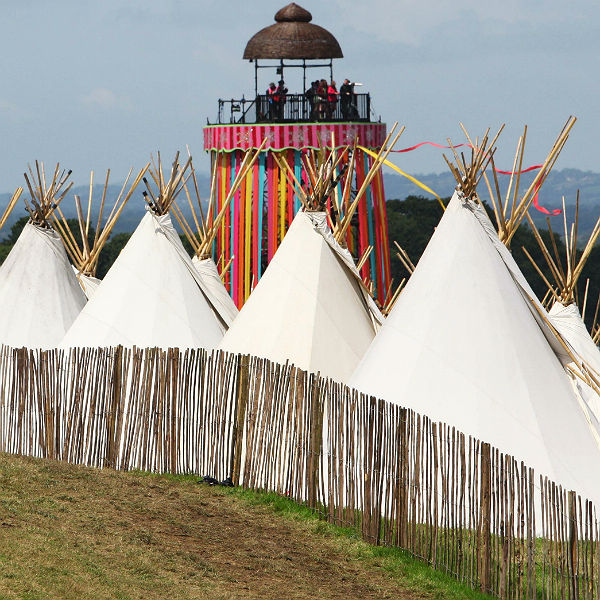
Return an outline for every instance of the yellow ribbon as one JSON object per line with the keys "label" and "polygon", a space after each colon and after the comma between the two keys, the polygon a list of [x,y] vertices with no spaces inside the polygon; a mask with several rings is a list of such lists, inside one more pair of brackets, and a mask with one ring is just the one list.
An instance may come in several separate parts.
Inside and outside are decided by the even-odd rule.
{"label": "yellow ribbon", "polygon": [[[405,177],[422,189],[435,196],[441,206],[445,211],[445,207],[446,208],[439,195],[430,188],[412,176],[406,173],[386,159],[382,162],[393,169],[401,175]],[[356,146],[363,151],[370,155],[371,157],[376,158],[377,154],[370,150],[366,148],[361,146]]]}

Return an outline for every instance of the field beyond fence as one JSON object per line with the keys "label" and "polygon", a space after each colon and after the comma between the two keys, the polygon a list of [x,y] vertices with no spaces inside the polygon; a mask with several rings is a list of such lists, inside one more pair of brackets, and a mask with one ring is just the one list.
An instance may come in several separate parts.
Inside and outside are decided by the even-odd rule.
{"label": "field beyond fence", "polygon": [[307,505],[337,525],[358,527],[367,542],[397,546],[478,589],[503,598],[598,598],[600,575],[600,545],[596,509],[590,502],[533,472],[525,464],[449,426],[288,365],[278,365],[262,359],[218,352],[112,348],[39,351],[5,348],[0,351],[0,451],[118,469],[208,475],[246,487],[277,492]]}

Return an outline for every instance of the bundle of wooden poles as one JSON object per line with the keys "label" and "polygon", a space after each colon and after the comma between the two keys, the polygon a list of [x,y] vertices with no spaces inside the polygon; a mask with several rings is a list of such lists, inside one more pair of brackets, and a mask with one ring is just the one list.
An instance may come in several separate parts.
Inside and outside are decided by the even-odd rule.
{"label": "bundle of wooden poles", "polygon": [[79,237],[59,206],[53,215],[52,222],[53,226],[62,237],[67,254],[79,273],[91,277],[95,277],[101,250],[108,240],[120,215],[149,167],[149,163],[140,170],[127,190],[133,170],[131,168],[111,209],[105,219],[106,200],[109,183],[110,169],[108,169],[104,180],[93,239],[89,239],[92,228],[92,212],[94,204],[94,171],[90,173],[89,190],[87,204],[84,212],[80,196],[74,195]]}
{"label": "bundle of wooden poles", "polygon": [[[375,157],[359,189],[353,189],[355,160],[358,141],[352,146],[345,146],[340,149],[336,146],[335,137],[332,133],[330,147],[321,146],[319,150],[311,149],[302,157],[303,166],[308,178],[306,182],[298,181],[293,169],[283,158],[276,154],[274,156],[280,170],[294,190],[304,209],[311,212],[326,212],[329,224],[334,238],[342,247],[346,248],[346,237],[359,203],[375,176],[381,168],[406,128],[402,127],[395,133],[399,123],[395,123]],[[370,244],[363,251],[356,264],[359,271],[366,262],[373,248]],[[364,281],[369,292],[373,297],[373,282]]]}
{"label": "bundle of wooden poles", "polygon": [[509,183],[505,194],[501,193],[495,161],[496,143],[505,126],[501,126],[490,143],[488,128],[481,140],[472,138],[461,122],[461,127],[471,148],[470,160],[466,159],[464,152],[458,153],[451,140],[447,140],[455,157],[452,163],[444,154],[444,158],[455,178],[458,186],[466,197],[481,203],[477,188],[481,180],[485,182],[489,195],[489,201],[493,209],[499,238],[508,248],[522,220],[526,218],[532,203],[539,193],[540,189],[550,173],[568,139],[570,132],[576,121],[575,117],[570,116],[566,122],[533,180],[524,193],[520,190],[527,130],[527,125],[518,141],[511,171]]}
{"label": "bundle of wooden poles", "polygon": [[157,216],[162,216],[167,214],[175,200],[183,190],[187,181],[191,175],[189,171],[193,158],[189,155],[187,161],[181,166],[179,160],[180,151],[177,152],[171,166],[168,179],[165,179],[160,152],[157,155],[156,162],[152,156],[152,165],[148,170],[153,184],[145,177],[141,178],[146,188],[143,194],[144,198],[150,210]]}
{"label": "bundle of wooden poles", "polygon": [[[211,178],[211,188],[206,213],[204,212],[195,169],[190,157],[190,170],[191,186],[184,182],[183,188],[187,202],[191,212],[193,224],[185,217],[182,210],[175,201],[171,205],[171,210],[182,229],[196,256],[200,259],[210,258],[213,243],[232,200],[256,161],[267,142],[266,137],[258,149],[246,153],[238,171],[218,213],[215,216],[215,204],[217,196],[216,181],[216,174],[217,162],[215,161]],[[227,265],[222,265],[221,272],[226,271],[234,257],[232,256]],[[223,262],[218,258],[217,264]]]}
{"label": "bundle of wooden poles", "polygon": [[600,234],[600,217],[596,222],[583,248],[579,250],[579,210],[580,198],[577,192],[574,220],[569,227],[567,222],[565,201],[563,197],[563,238],[565,250],[564,257],[560,256],[556,236],[549,219],[546,220],[551,244],[546,243],[531,217],[527,215],[529,225],[537,241],[550,275],[546,275],[528,251],[523,247],[524,252],[548,288],[549,296],[564,305],[575,303],[582,306],[582,317],[585,313],[585,306],[587,302],[587,291],[589,287],[589,278],[587,282],[582,302],[580,302],[578,290],[578,282],[585,265]]}
{"label": "bundle of wooden poles", "polygon": [[[297,179],[291,166],[281,157],[275,154],[275,159],[300,200],[306,211],[323,211],[328,213],[329,223],[336,241],[345,248],[345,238],[359,203],[372,181],[404,131],[404,126],[393,136],[399,124],[395,123],[386,138],[375,158],[359,189],[353,191],[355,152],[357,141],[353,147],[345,146],[340,152],[336,146],[335,138],[332,133],[330,148],[321,147],[318,151],[311,149],[303,157],[303,164],[309,180],[304,184]],[[366,258],[360,257],[358,262],[364,262]],[[344,185],[340,196],[340,184]]]}
{"label": "bundle of wooden poles", "polygon": [[28,171],[24,175],[30,196],[29,200],[24,198],[26,207],[31,223],[40,227],[51,228],[50,220],[53,213],[72,187],[74,182],[68,182],[72,171],[61,170],[57,162],[49,185],[47,184],[45,170],[43,162],[35,161],[35,170],[28,164]]}

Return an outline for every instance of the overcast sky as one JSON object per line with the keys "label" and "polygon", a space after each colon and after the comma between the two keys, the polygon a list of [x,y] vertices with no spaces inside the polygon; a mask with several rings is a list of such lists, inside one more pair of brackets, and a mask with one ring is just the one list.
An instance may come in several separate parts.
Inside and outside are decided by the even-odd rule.
{"label": "overcast sky", "polygon": [[[274,12],[283,6],[283,0],[239,1],[179,0],[1,0],[0,55],[2,82],[0,89],[0,193],[22,184],[26,163],[38,159],[72,168],[76,183],[85,183],[90,169],[100,172],[110,166],[117,181],[131,165],[140,166],[158,148],[165,157],[189,144],[196,158],[202,154],[202,126],[216,115],[217,99],[253,95],[253,67],[241,58],[247,40],[262,27],[272,24]],[[372,96],[373,108],[389,125],[396,120],[407,127],[399,146],[406,147],[425,140],[461,142],[460,120],[474,134],[507,123],[500,145],[501,168],[509,168],[518,135],[525,123],[529,126],[527,164],[539,163],[570,113],[580,118],[557,166],[600,171],[598,163],[600,132],[600,3],[592,0],[507,0],[501,3],[472,0],[333,0],[301,4],[313,14],[313,22],[330,30],[340,42],[345,58],[334,62],[334,75],[339,83],[345,76],[363,83]],[[441,150],[425,148],[394,157],[400,167],[414,173],[445,171]],[[289,78],[290,92],[302,87]]]}

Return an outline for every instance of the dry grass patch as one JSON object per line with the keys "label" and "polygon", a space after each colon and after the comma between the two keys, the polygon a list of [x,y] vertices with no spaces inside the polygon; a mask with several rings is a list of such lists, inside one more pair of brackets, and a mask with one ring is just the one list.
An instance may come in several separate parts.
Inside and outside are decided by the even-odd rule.
{"label": "dry grass patch", "polygon": [[203,598],[210,600],[233,598],[289,599],[320,598],[425,598],[446,597],[443,587],[414,584],[417,580],[403,581],[403,569],[376,548],[371,553],[366,544],[335,533],[335,528],[293,511],[283,510],[269,496],[196,484],[196,478],[157,476],[81,468],[54,462],[0,455],[0,598],[115,598],[130,599]]}

